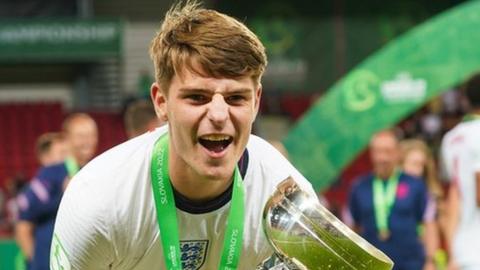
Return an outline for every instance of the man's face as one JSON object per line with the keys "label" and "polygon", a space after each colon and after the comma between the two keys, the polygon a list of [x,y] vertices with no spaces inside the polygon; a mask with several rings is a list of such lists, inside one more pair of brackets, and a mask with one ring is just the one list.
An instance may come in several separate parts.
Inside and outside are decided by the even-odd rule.
{"label": "man's face", "polygon": [[70,150],[77,161],[82,167],[87,162],[94,156],[96,149],[98,141],[98,133],[96,125],[92,120],[82,119],[77,119],[72,122],[67,133],[68,138],[70,146]]}
{"label": "man's face", "polygon": [[161,90],[157,84],[152,85],[152,95],[157,111],[161,117],[168,121],[170,136],[170,158],[177,160],[187,170],[191,170],[195,175],[214,180],[224,180],[230,177],[245,148],[251,132],[252,125],[258,110],[261,91],[261,87],[256,87],[251,77],[244,77],[236,79],[205,77],[185,69],[182,76],[175,75],[167,92]]}
{"label": "man's face", "polygon": [[398,147],[398,143],[396,139],[391,135],[387,134],[380,134],[375,136],[370,145],[370,152],[373,165],[374,171],[378,177],[386,178],[390,177],[394,169],[397,165],[399,152]]}

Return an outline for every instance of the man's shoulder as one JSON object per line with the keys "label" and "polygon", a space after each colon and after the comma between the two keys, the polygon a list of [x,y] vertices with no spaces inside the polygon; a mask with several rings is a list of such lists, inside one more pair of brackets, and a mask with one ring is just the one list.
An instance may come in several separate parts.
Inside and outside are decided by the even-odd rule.
{"label": "man's shoulder", "polygon": [[289,163],[287,159],[276,149],[269,143],[260,137],[251,134],[247,146],[250,161],[251,159],[250,165],[258,165],[267,170],[272,169],[279,171],[286,169],[285,165]]}
{"label": "man's shoulder", "polygon": [[370,188],[373,178],[373,174],[370,172],[358,176],[356,179],[355,177],[355,179],[352,186],[352,190],[356,190],[366,188]]}
{"label": "man's shoulder", "polygon": [[443,138],[442,142],[443,146],[449,146],[450,144],[454,144],[458,142],[465,142],[468,138],[473,137],[476,139],[478,138],[478,135],[476,135],[480,130],[480,120],[476,120],[474,121],[462,122],[458,124],[446,133]]}
{"label": "man's shoulder", "polygon": [[[136,195],[134,191],[142,188],[147,182],[146,178],[148,175],[152,146],[159,134],[155,131],[133,139],[114,147],[92,160],[75,175],[69,184],[64,195],[64,199],[83,203],[93,201],[99,204],[114,208],[119,208],[123,207],[136,198],[131,198]],[[95,203],[92,208],[96,208]],[[92,209],[92,211],[97,211],[97,209]]]}
{"label": "man's shoulder", "polygon": [[59,163],[47,166],[40,168],[37,174],[37,177],[41,179],[46,179],[58,177],[65,177],[68,173],[64,162]]}
{"label": "man's shoulder", "polygon": [[101,154],[89,162],[74,178],[94,178],[103,177],[102,181],[116,180],[112,176],[114,175],[121,176],[122,172],[131,171],[143,166],[149,160],[153,146],[157,138],[164,134],[166,130],[158,129],[152,132],[149,132],[115,146]]}

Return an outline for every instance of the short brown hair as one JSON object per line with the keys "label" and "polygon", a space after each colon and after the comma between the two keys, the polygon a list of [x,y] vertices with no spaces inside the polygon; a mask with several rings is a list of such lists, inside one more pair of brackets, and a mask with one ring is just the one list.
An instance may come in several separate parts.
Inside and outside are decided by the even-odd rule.
{"label": "short brown hair", "polygon": [[54,143],[60,141],[64,140],[62,133],[56,132],[49,132],[43,134],[39,136],[36,142],[36,152],[37,158],[39,158],[50,151],[51,148]]}
{"label": "short brown hair", "polygon": [[[184,67],[198,74],[214,77],[221,77],[234,78],[246,76],[251,76],[255,83],[259,82],[267,64],[267,59],[264,47],[256,35],[252,32],[242,23],[231,17],[213,10],[203,9],[196,1],[187,1],[184,3],[180,2],[174,5],[166,14],[160,30],[151,42],[150,53],[155,69],[155,79],[165,91],[169,88],[171,81],[175,74],[180,75]],[[192,66],[199,64],[205,74],[201,73]]]}

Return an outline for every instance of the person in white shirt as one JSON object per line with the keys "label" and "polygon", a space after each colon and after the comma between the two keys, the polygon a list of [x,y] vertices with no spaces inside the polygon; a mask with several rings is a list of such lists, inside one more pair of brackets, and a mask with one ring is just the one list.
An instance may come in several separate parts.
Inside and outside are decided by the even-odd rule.
{"label": "person in white shirt", "polygon": [[153,39],[150,51],[155,67],[156,81],[151,88],[151,95],[158,117],[169,124],[124,143],[99,156],[82,169],[74,178],[64,194],[56,221],[51,253],[51,269],[169,269],[237,269],[252,270],[271,256],[273,252],[264,235],[262,227],[262,214],[264,205],[279,183],[291,176],[301,188],[316,196],[309,182],[276,150],[262,139],[251,134],[252,125],[258,112],[262,87],[260,82],[267,63],[264,47],[257,37],[242,23],[224,14],[202,8],[189,0],[186,4],[175,5],[167,14],[159,32]]}
{"label": "person in white shirt", "polygon": [[465,270],[476,270],[480,269],[480,258],[479,254],[480,248],[480,73],[468,80],[465,89],[465,94],[471,106],[470,114],[466,115],[463,121],[446,134],[442,142],[442,156],[445,172],[448,178],[451,182],[448,197],[448,219],[449,223],[446,234],[451,251],[450,270],[458,269]]}

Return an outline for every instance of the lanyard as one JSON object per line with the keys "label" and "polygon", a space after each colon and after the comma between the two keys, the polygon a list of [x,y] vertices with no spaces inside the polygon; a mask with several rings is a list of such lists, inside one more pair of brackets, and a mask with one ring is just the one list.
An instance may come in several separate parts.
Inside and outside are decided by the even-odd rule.
{"label": "lanyard", "polygon": [[[159,138],[156,142],[154,146],[151,163],[151,178],[153,191],[157,213],[157,220],[159,225],[165,263],[169,270],[182,270],[178,223],[176,213],[176,208],[168,170],[168,134]],[[244,221],[244,189],[242,179],[237,166],[234,172],[234,180],[230,212],[227,221],[224,239],[222,254],[219,266],[220,270],[232,270],[237,269],[242,246],[243,229]]]}
{"label": "lanyard", "polygon": [[71,157],[68,157],[65,161],[65,166],[67,170],[68,174],[70,178],[74,178],[72,177],[79,171],[79,167],[75,160]]}
{"label": "lanyard", "polygon": [[395,172],[386,182],[386,188],[384,188],[384,183],[385,181],[375,177],[373,181],[373,191],[374,207],[375,217],[377,228],[379,232],[382,239],[383,240],[389,236],[388,219],[391,213],[391,210],[394,204],[399,178],[399,172]]}

